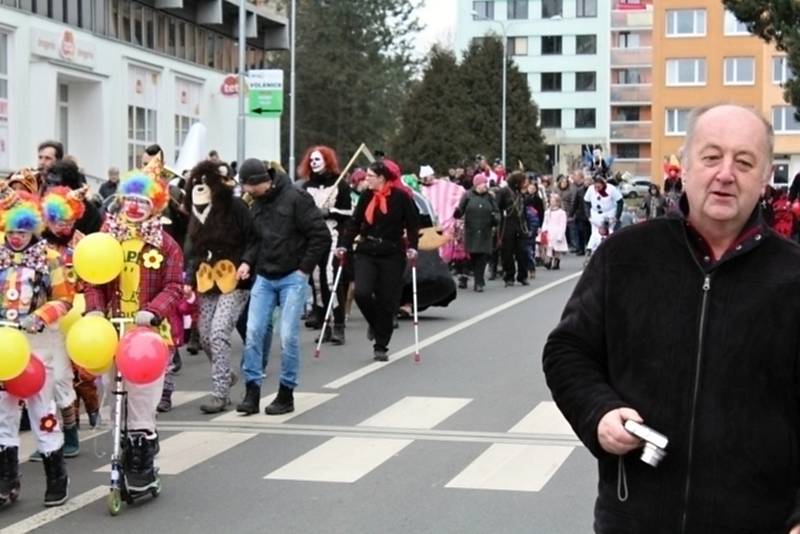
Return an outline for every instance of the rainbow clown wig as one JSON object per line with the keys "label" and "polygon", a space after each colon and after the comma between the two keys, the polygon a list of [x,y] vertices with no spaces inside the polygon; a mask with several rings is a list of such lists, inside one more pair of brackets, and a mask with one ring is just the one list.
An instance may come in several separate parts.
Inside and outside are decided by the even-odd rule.
{"label": "rainbow clown wig", "polygon": [[9,208],[2,212],[1,219],[4,232],[29,232],[40,235],[44,227],[44,224],[37,197],[29,193],[22,191],[17,191],[18,200]]}
{"label": "rainbow clown wig", "polygon": [[167,189],[161,180],[141,171],[131,171],[121,178],[117,194],[122,201],[127,197],[135,197],[149,200],[152,206],[154,214],[159,213],[167,206],[168,200]]}
{"label": "rainbow clown wig", "polygon": [[68,223],[72,223],[80,219],[83,215],[85,210],[85,206],[80,196],[69,188],[64,186],[50,188],[42,199],[41,206],[45,222],[49,224]]}

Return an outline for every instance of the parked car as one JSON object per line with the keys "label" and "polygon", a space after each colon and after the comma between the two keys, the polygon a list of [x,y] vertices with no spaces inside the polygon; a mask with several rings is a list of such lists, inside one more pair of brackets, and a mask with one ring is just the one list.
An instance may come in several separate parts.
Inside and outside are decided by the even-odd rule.
{"label": "parked car", "polygon": [[651,182],[649,179],[633,179],[633,180],[621,182],[619,187],[621,192],[625,198],[635,198],[642,197],[648,192]]}

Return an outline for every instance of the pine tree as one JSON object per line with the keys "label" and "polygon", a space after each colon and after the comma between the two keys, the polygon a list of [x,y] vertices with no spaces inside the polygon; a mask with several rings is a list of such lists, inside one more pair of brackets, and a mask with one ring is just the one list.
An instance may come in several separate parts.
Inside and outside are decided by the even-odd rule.
{"label": "pine tree", "polygon": [[459,164],[471,149],[469,125],[466,121],[464,111],[470,104],[466,89],[461,80],[455,53],[435,45],[429,54],[422,80],[412,86],[400,117],[400,130],[391,145],[392,151],[407,170],[418,169],[420,165],[430,165],[442,174],[449,167]]}
{"label": "pine tree", "polygon": [[[373,149],[384,149],[389,138],[397,130],[397,120],[407,87],[418,67],[417,62],[412,58],[413,40],[420,27],[414,13],[421,0],[398,2],[393,0],[297,0],[296,69],[296,158],[298,162],[306,148],[315,144],[329,145],[336,150],[343,166],[363,141]],[[282,124],[284,162],[288,160],[288,109]],[[279,64],[288,73],[289,55],[284,53]],[[284,101],[289,102],[287,82]]]}
{"label": "pine tree", "polygon": [[788,66],[795,75],[793,79],[787,81],[784,85],[785,90],[784,98],[796,108],[795,115],[800,121],[800,62],[800,2],[793,0],[723,0],[723,4],[742,22],[747,24],[748,30],[768,42],[775,44],[778,49],[786,52]]}
{"label": "pine tree", "polygon": [[[502,65],[503,49],[501,40],[493,35],[472,43],[467,51],[460,67],[463,82],[471,99],[471,104],[465,112],[473,134],[473,155],[479,153],[491,158],[501,156],[502,140]],[[507,64],[507,132],[506,163],[509,169],[516,168],[519,161],[527,170],[543,170],[544,158],[544,142],[538,122],[539,111],[532,99],[526,78],[510,59]]]}

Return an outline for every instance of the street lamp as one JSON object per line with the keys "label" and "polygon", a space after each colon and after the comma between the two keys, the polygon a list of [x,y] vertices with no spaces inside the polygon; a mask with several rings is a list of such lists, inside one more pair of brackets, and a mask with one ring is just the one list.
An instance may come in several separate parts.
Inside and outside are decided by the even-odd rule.
{"label": "street lamp", "polygon": [[501,123],[501,158],[504,168],[506,168],[506,132],[507,128],[506,123],[507,91],[507,29],[506,22],[490,19],[473,10],[472,15],[475,20],[480,20],[499,24],[502,30],[502,44],[503,50],[502,73],[502,100]]}

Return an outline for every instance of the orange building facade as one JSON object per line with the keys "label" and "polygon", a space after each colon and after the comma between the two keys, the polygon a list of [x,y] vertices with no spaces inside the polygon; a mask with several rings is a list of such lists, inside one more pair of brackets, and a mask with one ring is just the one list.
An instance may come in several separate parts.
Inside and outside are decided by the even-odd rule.
{"label": "orange building facade", "polygon": [[757,37],[751,35],[718,0],[659,0],[653,7],[653,32],[651,178],[662,181],[664,159],[679,154],[684,138],[687,119],[691,109],[698,106],[722,102],[730,102],[754,107],[762,112],[765,118],[773,124],[776,139],[773,181],[776,185],[786,185],[794,174],[800,171],[800,122],[793,119],[794,108],[784,101],[781,84],[789,74],[783,54]]}

